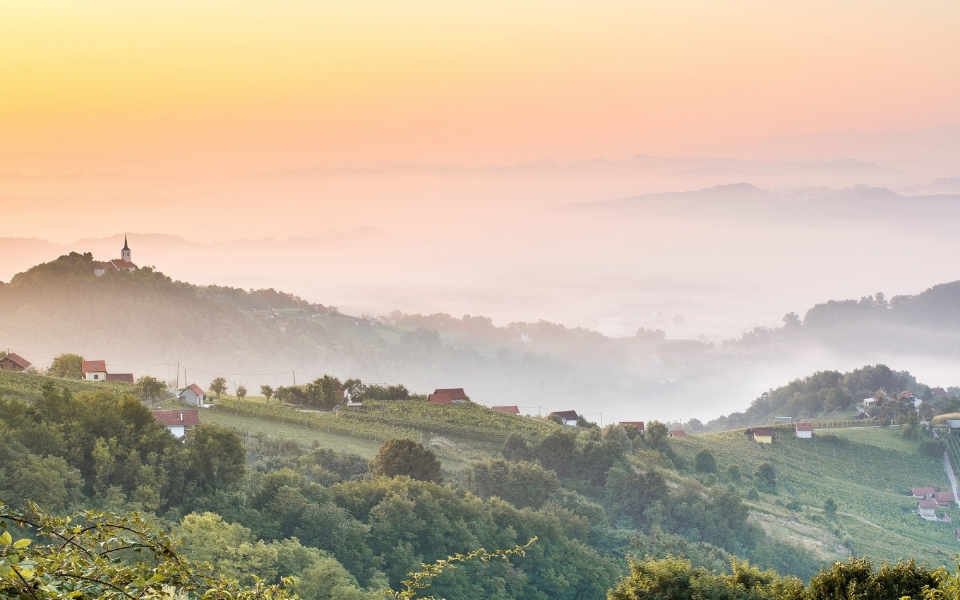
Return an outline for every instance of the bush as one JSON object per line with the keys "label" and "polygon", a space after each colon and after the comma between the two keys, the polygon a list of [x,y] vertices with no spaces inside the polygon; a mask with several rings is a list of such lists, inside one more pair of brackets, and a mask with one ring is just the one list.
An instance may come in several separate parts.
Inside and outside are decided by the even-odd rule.
{"label": "bush", "polygon": [[390,477],[407,476],[417,480],[440,483],[442,479],[441,465],[434,452],[411,440],[405,439],[392,439],[384,443],[371,463],[371,472],[375,474]]}

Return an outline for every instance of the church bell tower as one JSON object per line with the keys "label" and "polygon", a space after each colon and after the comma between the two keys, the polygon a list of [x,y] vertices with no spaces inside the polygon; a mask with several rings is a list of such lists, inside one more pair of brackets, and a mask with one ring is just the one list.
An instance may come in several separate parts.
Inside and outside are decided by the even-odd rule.
{"label": "church bell tower", "polygon": [[128,262],[132,262],[131,255],[132,257],[131,251],[128,245],[126,234],[125,237],[124,246],[121,251],[121,259]]}

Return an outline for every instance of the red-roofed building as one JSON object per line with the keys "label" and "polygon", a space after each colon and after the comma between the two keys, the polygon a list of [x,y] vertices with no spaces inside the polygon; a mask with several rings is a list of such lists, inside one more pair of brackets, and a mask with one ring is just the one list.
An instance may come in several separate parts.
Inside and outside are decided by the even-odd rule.
{"label": "red-roofed building", "polygon": [[547,415],[547,418],[553,417],[557,417],[562,425],[571,426],[577,426],[580,418],[577,412],[573,410],[569,410],[567,411],[558,411],[552,412]]}
{"label": "red-roofed building", "polygon": [[809,439],[813,437],[814,428],[814,424],[810,422],[803,422],[795,424],[796,430],[796,437],[805,439]]}
{"label": "red-roofed building", "polygon": [[128,245],[126,235],[124,241],[124,246],[121,251],[121,258],[109,261],[96,263],[94,267],[94,274],[99,277],[104,275],[107,271],[135,271],[139,268],[132,262],[132,253]]}
{"label": "red-roofed building", "polygon": [[494,406],[490,408],[493,410],[510,414],[519,415],[520,413],[518,406]]}
{"label": "red-roofed building", "polygon": [[911,494],[913,498],[920,499],[929,499],[933,497],[937,490],[932,487],[920,487],[911,489]]}
{"label": "red-roofed building", "polygon": [[934,492],[933,499],[937,502],[939,506],[945,507],[949,507],[955,500],[953,492],[942,491],[944,492]]}
{"label": "red-roofed building", "polygon": [[151,412],[157,422],[166,427],[176,438],[183,438],[188,428],[196,426],[200,424],[199,415],[197,410],[156,410]]}
{"label": "red-roofed building", "polygon": [[748,429],[746,433],[750,434],[755,442],[763,444],[772,444],[775,436],[775,429],[771,427],[755,427],[757,428]]}
{"label": "red-roofed building", "polygon": [[669,437],[678,438],[683,438],[687,437],[687,435],[684,430],[673,430],[668,433]]}
{"label": "red-roofed building", "polygon": [[83,379],[90,381],[112,381],[130,383],[134,383],[134,378],[132,373],[109,373],[104,360],[92,360],[90,361],[82,361],[81,368]]}
{"label": "red-roofed building", "polygon": [[436,389],[434,393],[428,396],[428,402],[435,404],[455,404],[469,401],[468,397],[465,393],[463,388],[453,388],[451,389]]}
{"label": "red-roofed building", "polygon": [[203,407],[205,398],[205,392],[200,387],[195,384],[191,384],[178,394],[179,401],[186,404],[201,407]]}
{"label": "red-roofed building", "polygon": [[25,359],[14,353],[9,353],[2,359],[0,359],[0,370],[22,372],[27,370],[31,365],[31,363]]}
{"label": "red-roofed building", "polygon": [[637,428],[642,433],[645,429],[645,423],[642,421],[622,421],[618,423],[621,425],[631,425]]}
{"label": "red-roofed building", "polygon": [[918,512],[921,517],[926,520],[937,520],[936,512],[935,512],[939,505],[936,501],[931,499],[932,500],[921,500],[918,504]]}

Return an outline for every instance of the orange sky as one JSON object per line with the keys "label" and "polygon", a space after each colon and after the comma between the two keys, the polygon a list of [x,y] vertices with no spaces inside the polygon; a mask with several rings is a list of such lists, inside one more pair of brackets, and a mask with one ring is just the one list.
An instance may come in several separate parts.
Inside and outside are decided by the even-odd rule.
{"label": "orange sky", "polygon": [[616,158],[637,154],[695,154],[776,135],[848,129],[904,129],[960,120],[960,4],[952,1],[738,1],[510,2],[254,1],[155,2],[34,0],[4,4],[0,21],[0,152],[98,153],[220,163],[259,168],[382,161],[430,161],[500,164],[546,158]]}

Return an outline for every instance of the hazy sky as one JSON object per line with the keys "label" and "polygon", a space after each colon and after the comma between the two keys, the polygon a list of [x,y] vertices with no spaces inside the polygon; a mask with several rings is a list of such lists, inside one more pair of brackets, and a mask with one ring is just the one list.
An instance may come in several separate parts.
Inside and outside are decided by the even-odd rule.
{"label": "hazy sky", "polygon": [[191,169],[208,163],[255,168],[395,161],[428,161],[505,164],[541,159],[621,158],[639,153],[666,155],[713,153],[772,136],[849,129],[909,129],[960,120],[960,4],[950,1],[765,1],[449,2],[185,1],[34,1],[0,2],[0,152],[96,153],[160,158]]}

